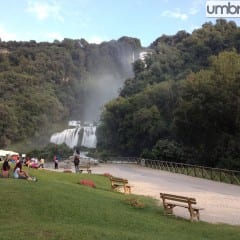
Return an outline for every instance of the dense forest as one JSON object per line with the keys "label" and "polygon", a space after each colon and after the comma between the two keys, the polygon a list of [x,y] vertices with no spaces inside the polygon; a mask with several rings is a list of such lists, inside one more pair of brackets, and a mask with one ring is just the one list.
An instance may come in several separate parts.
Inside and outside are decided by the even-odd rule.
{"label": "dense forest", "polygon": [[240,28],[233,22],[219,19],[214,23],[204,23],[201,28],[195,30],[190,34],[184,31],[180,31],[172,36],[163,35],[154,41],[147,49],[149,53],[144,60],[137,60],[132,64],[133,57],[145,50],[138,39],[123,37],[116,41],[104,42],[100,44],[91,44],[83,39],[77,40],[66,39],[50,43],[44,42],[38,43],[34,41],[24,42],[11,41],[7,42],[0,41],[0,148],[6,148],[16,143],[24,141],[33,137],[40,137],[44,128],[50,134],[54,131],[53,125],[57,123],[66,122],[71,119],[92,120],[98,119],[100,112],[100,108],[104,103],[108,102],[102,109],[100,120],[97,130],[98,145],[96,150],[103,153],[130,156],[138,156],[169,161],[190,163],[208,166],[240,170]]}
{"label": "dense forest", "polygon": [[168,161],[191,163],[201,165],[240,170],[240,28],[232,21],[228,22],[220,19],[214,23],[206,23],[199,29],[194,30],[191,34],[180,30],[176,35],[170,36],[163,35],[154,41],[150,46],[151,52],[144,61],[138,60],[133,63],[134,76],[127,79],[117,98],[107,103],[101,115],[101,120],[97,131],[98,141],[98,149],[105,152],[131,156],[137,156]]}
{"label": "dense forest", "polygon": [[0,148],[5,148],[10,146],[14,143],[20,142],[33,137],[40,137],[42,129],[49,129],[48,134],[52,133],[52,124],[60,122],[66,122],[71,119],[82,120],[95,120],[99,117],[101,105],[112,98],[117,96],[116,90],[122,86],[125,79],[133,76],[132,65],[131,67],[133,53],[138,55],[142,48],[139,40],[133,38],[123,37],[116,41],[114,40],[100,44],[90,44],[83,39],[77,40],[65,39],[62,41],[54,41],[53,43],[43,42],[37,43],[36,41],[22,42],[11,41],[5,42],[0,40],[0,144]]}

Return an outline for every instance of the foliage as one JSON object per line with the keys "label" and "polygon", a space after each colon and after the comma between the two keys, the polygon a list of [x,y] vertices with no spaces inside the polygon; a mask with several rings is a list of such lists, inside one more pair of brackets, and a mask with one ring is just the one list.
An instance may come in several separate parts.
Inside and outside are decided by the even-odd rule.
{"label": "foliage", "polygon": [[[182,98],[178,107],[175,113],[175,117],[174,121],[175,125],[175,130],[178,138],[187,145],[192,146],[199,149],[200,161],[205,164],[212,166],[217,166],[219,159],[224,157],[223,151],[227,151],[233,157],[240,153],[237,146],[231,153],[228,149],[233,143],[238,145],[237,141],[240,129],[239,114],[240,104],[239,100],[240,94],[240,83],[239,79],[240,73],[240,55],[234,52],[223,52],[216,57],[212,57],[212,67],[207,70],[203,70],[198,73],[189,76],[189,78],[184,82]],[[221,149],[222,154],[220,154],[219,149]]]}
{"label": "foliage", "polygon": [[42,158],[43,158],[47,161],[52,161],[55,154],[56,155],[57,155],[59,160],[61,160],[68,159],[73,153],[72,149],[71,149],[65,144],[58,145],[50,143],[50,144],[41,149],[37,148],[38,149],[34,149],[27,153],[27,156],[31,157],[35,157],[39,159]]}
{"label": "foliage", "polygon": [[[41,130],[49,128],[54,123],[63,122],[72,118],[85,120],[88,116],[86,116],[85,106],[89,103],[88,99],[99,94],[99,87],[104,88],[104,81],[99,82],[99,79],[105,79],[108,77],[112,81],[116,80],[121,81],[128,77],[132,76],[131,64],[125,60],[134,53],[140,51],[141,47],[139,40],[125,37],[115,41],[105,42],[99,45],[87,43],[84,39],[77,40],[65,39],[61,42],[57,41],[50,43],[42,42],[37,44],[35,41],[25,42],[18,42],[12,41],[6,42],[0,41],[0,94],[1,98],[0,105],[0,148],[7,147],[14,143],[18,143],[27,139],[35,137],[41,134]],[[97,107],[101,106],[101,102],[96,102]]]}
{"label": "foliage", "polygon": [[217,20],[215,25],[206,22],[201,28],[196,30],[191,34],[181,31],[173,36],[163,35],[151,44],[152,51],[143,64],[138,61],[134,63],[135,76],[126,80],[125,84],[118,98],[106,104],[101,116],[101,122],[97,130],[98,146],[109,151],[115,151],[122,155],[140,156],[149,158],[169,160],[176,162],[180,161],[214,167],[222,167],[231,169],[240,170],[240,147],[239,143],[240,125],[240,84],[240,67],[239,42],[240,30],[233,21]]}
{"label": "foliage", "polygon": [[106,105],[105,110],[102,115],[102,120],[97,130],[98,146],[104,148],[110,148],[117,152],[128,155],[139,155],[144,148],[151,148],[160,137],[164,138],[169,135],[170,128],[169,121],[172,117],[172,113],[177,99],[176,91],[177,87],[174,82],[164,82],[148,87],[141,92],[128,98],[119,97]]}

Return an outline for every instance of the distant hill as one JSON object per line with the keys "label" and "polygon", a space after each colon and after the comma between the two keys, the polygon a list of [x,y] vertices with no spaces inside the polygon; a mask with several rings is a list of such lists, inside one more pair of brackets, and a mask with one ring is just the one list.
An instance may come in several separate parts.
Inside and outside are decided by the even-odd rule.
{"label": "distant hill", "polygon": [[132,65],[133,57],[138,55],[142,48],[139,40],[133,38],[123,37],[116,41],[104,42],[100,44],[91,44],[83,39],[78,40],[66,39],[60,42],[56,41],[52,43],[44,42],[38,43],[34,41],[24,42],[11,41],[7,42],[0,41],[0,94],[1,98],[0,105],[0,148],[7,147],[11,144],[27,139],[41,135],[41,131],[48,128],[54,123],[58,123],[69,119],[94,120],[98,120],[100,113],[100,107],[112,98],[116,97],[126,78],[133,77]]}

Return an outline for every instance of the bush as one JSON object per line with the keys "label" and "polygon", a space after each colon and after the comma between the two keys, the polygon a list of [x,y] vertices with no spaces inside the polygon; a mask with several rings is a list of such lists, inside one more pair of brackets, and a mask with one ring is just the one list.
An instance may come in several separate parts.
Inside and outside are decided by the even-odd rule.
{"label": "bush", "polygon": [[83,185],[94,188],[96,187],[95,183],[91,180],[86,179],[82,179],[82,181],[81,179],[79,183],[82,185]]}
{"label": "bush", "polygon": [[185,159],[184,158],[184,152],[183,147],[174,141],[172,141],[165,139],[167,140],[159,140],[155,145],[152,150],[152,153],[155,158],[161,160],[165,161],[180,162],[184,162],[187,160]]}
{"label": "bush", "polygon": [[73,152],[74,151],[65,144],[58,145],[51,143],[45,147],[41,149],[35,149],[30,152],[27,153],[27,156],[39,158],[39,159],[43,157],[46,161],[52,161],[52,160],[55,154],[56,155],[59,157],[59,160],[70,158],[68,157],[71,156]]}

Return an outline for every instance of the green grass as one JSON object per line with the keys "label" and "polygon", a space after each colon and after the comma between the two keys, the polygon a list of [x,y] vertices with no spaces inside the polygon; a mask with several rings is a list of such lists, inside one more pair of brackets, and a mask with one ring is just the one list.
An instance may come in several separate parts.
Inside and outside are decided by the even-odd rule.
{"label": "green grass", "polygon": [[[38,240],[42,239],[61,240],[69,240],[73,239],[84,240],[93,240],[91,239],[104,240],[112,239],[117,240],[155,240],[201,240],[206,240],[211,239],[218,240],[232,239],[240,240],[240,228],[223,224],[219,225],[209,224],[202,222],[196,222],[192,223],[186,220],[174,217],[164,216],[163,211],[157,204],[155,199],[138,196],[121,194],[110,190],[110,181],[105,177],[100,175],[90,174],[82,174],[60,173],[43,170],[27,169],[31,174],[36,176],[39,180],[38,182],[30,182],[25,180],[7,179],[0,178],[0,240],[11,240],[15,239],[22,240]],[[77,184],[80,179],[92,179],[95,183],[97,188],[91,188]],[[136,208],[131,206],[126,200],[130,198],[136,198],[140,202],[144,204],[144,208]]]}

